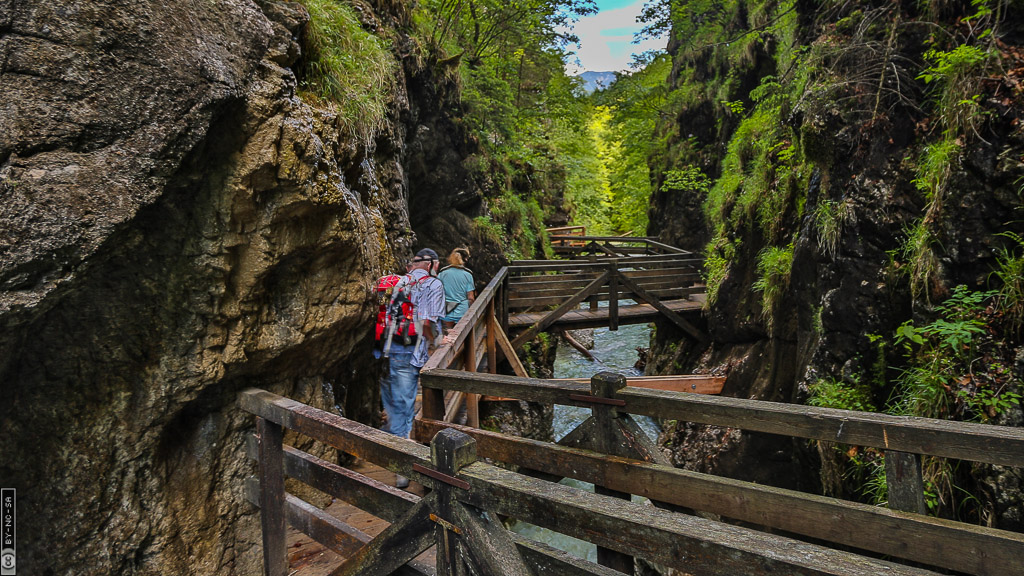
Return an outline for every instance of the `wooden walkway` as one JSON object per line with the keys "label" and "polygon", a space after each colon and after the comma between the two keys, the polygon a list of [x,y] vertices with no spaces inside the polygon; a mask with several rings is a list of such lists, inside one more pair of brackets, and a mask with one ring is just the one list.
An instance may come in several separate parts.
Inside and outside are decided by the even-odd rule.
{"label": "wooden walkway", "polygon": [[[553,330],[567,330],[605,327],[609,325],[610,310],[607,306],[594,309],[585,308],[568,311],[549,327]],[[619,325],[650,323],[664,314],[650,303],[619,305],[617,312]],[[662,301],[666,308],[678,313],[689,315],[699,314],[703,307],[703,297],[696,297],[692,299]],[[509,327],[514,330],[531,326],[541,321],[549,312],[522,312],[509,315]]]}
{"label": "wooden walkway", "polygon": [[[566,249],[609,255],[569,264],[528,263],[501,269],[458,323],[451,340],[433,353],[420,375],[423,414],[414,421],[413,436],[431,445],[425,446],[259,389],[242,392],[239,406],[257,417],[256,433],[245,446],[260,475],[246,481],[246,495],[261,510],[265,576],[499,575],[504,576],[611,576],[634,573],[635,557],[698,576],[933,576],[950,571],[977,576],[1024,576],[1024,534],[930,517],[925,514],[922,457],[941,458],[1024,468],[1024,429],[856,412],[718,396],[725,378],[690,375],[629,378],[605,372],[588,379],[529,379],[515,351],[539,331],[600,317],[613,329],[638,309],[619,300],[640,300],[699,340],[704,335],[682,316],[694,313],[704,290],[693,279],[694,256],[647,243],[638,257],[639,246],[617,248],[612,239],[573,236]],[[872,506],[677,469],[638,426],[632,414],[876,449],[885,456],[888,506]],[[588,408],[592,415],[555,444],[480,430],[475,402],[488,397]],[[508,516],[596,544],[598,563],[592,563],[506,531],[500,520]],[[286,429],[357,457],[357,464],[346,469],[284,444]],[[350,504],[335,501],[323,510],[287,492],[285,476]],[[565,476],[596,485],[592,495],[555,482]],[[533,313],[532,323],[510,340],[516,316]],[[394,488],[394,472],[415,480],[407,491]],[[466,402],[467,426],[452,423],[462,399]],[[517,376],[497,375],[500,360],[507,361]],[[645,496],[653,506],[633,502],[631,495]],[[286,524],[310,536],[286,532]]]}
{"label": "wooden walkway", "polygon": [[[288,528],[286,540],[286,545],[289,569],[288,576],[330,576],[346,559],[293,526]],[[372,537],[377,537],[389,527],[390,523],[340,499],[334,498],[324,510],[330,516]],[[350,470],[366,477],[388,485],[394,485],[395,474],[385,469],[363,460],[358,460],[348,466]],[[436,564],[436,547],[432,547],[415,559],[426,565]],[[421,497],[426,494],[425,487],[415,481],[405,490]]]}

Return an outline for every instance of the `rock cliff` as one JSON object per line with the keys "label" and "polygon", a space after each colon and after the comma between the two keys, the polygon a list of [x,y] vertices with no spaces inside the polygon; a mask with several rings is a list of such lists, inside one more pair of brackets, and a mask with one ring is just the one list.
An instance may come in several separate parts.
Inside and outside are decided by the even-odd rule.
{"label": "rock cliff", "polygon": [[367,30],[391,34],[399,65],[386,126],[370,140],[353,138],[338,120],[341,104],[310,104],[297,95],[296,71],[307,13],[298,3],[248,0],[158,3],[111,0],[34,2],[2,0],[0,6],[0,480],[19,493],[19,569],[28,574],[256,574],[261,564],[258,517],[243,499],[243,480],[251,471],[242,443],[254,423],[234,405],[238,391],[255,385],[368,422],[375,418],[376,374],[366,339],[372,325],[371,282],[414,248],[408,205],[471,206],[478,195],[464,179],[437,191],[419,176],[472,155],[473,143],[444,130],[445,103],[452,98],[417,55],[415,43],[401,31],[409,22],[408,5],[385,0],[357,6]]}
{"label": "rock cliff", "polygon": [[[715,297],[705,317],[715,345],[697,350],[670,326],[661,326],[648,372],[713,372],[729,375],[723,395],[798,403],[806,402],[810,385],[825,378],[872,386],[879,407],[887,400],[903,358],[891,335],[904,321],[936,318],[933,308],[961,284],[978,291],[999,287],[992,273],[1009,234],[1020,234],[1020,183],[1024,173],[1024,144],[1019,19],[987,10],[989,3],[872,3],[730,2],[704,22],[718,22],[709,39],[711,24],[676,30],[669,50],[674,54],[673,87],[679,95],[676,117],[660,126],[670,148],[654,161],[659,185],[670,170],[691,170],[696,184],[685,190],[661,190],[652,197],[650,232],[671,243],[708,254]],[[783,486],[841,492],[818,477],[817,455],[786,439],[678,424],[666,435],[680,465]],[[1020,530],[1022,478],[1013,474],[984,499],[993,525]],[[984,45],[984,27],[998,36],[984,56],[955,70],[947,66],[953,53]],[[1007,331],[1001,361],[1012,366],[1019,340]],[[768,255],[778,253],[791,259],[775,277]],[[1021,407],[1011,405],[999,423],[1019,423]],[[769,465],[745,466],[759,455],[770,454]],[[955,88],[964,91],[958,102],[941,100]],[[990,4],[1011,11],[1014,2]],[[914,246],[918,230],[927,238]],[[939,158],[943,145],[953,154]],[[978,471],[976,477],[1004,474]]]}

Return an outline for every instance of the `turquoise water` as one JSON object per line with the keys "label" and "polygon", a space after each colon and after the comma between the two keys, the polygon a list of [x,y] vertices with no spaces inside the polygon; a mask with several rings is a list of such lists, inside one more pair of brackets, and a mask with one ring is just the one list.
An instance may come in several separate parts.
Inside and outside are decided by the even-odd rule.
{"label": "turquoise water", "polygon": [[[648,347],[651,328],[647,325],[629,325],[620,327],[616,333],[603,328],[594,330],[594,347],[591,351],[596,360],[591,361],[566,343],[560,342],[554,365],[554,378],[589,378],[601,371],[610,371],[629,376],[642,375],[634,366],[638,358],[636,347]],[[562,550],[573,555],[593,562],[597,561],[596,545],[524,522],[518,522],[511,527],[514,532]],[[590,416],[590,409],[555,405],[554,410],[554,438],[559,440]],[[649,418],[634,416],[640,426],[655,441],[660,430],[657,424]],[[567,478],[561,484],[592,492],[593,484]]]}

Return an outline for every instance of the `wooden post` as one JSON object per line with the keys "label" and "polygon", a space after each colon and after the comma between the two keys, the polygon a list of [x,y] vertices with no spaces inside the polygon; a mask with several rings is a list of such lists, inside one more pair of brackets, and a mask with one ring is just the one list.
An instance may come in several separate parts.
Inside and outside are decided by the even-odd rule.
{"label": "wooden post", "polygon": [[[613,454],[618,452],[613,445],[619,441],[615,433],[619,412],[613,405],[595,404],[592,411],[596,426],[595,443],[594,450],[606,454]],[[596,397],[614,399],[616,392],[627,385],[626,379],[623,375],[610,372],[600,372],[591,378],[591,394]],[[599,546],[597,550],[598,563],[602,565],[627,574],[634,574],[634,561],[633,556]],[[614,497],[625,500],[631,500],[630,494],[595,485],[595,493]]]}
{"label": "wooden post", "polygon": [[[468,328],[470,332],[464,346],[463,362],[464,370],[472,373],[477,371],[476,358],[476,331],[479,324],[475,324]],[[465,398],[467,417],[467,424],[472,427],[479,428],[479,411],[478,407],[479,395],[472,393],[466,393]]]}
{"label": "wooden post", "polygon": [[888,504],[890,509],[923,514],[927,512],[924,496],[924,489],[922,475],[921,457],[917,454],[887,450],[885,454],[886,479],[888,495]]}
{"label": "wooden post", "polygon": [[257,418],[257,430],[259,437],[260,502],[265,576],[285,576],[289,569],[286,552],[286,523],[283,457],[283,428],[279,425],[261,418]]}
{"label": "wooden post", "polygon": [[487,332],[486,336],[487,356],[488,372],[492,374],[497,374],[497,339],[496,332],[497,324],[495,320],[495,307],[493,299],[488,305],[486,321],[486,328]]}
{"label": "wooden post", "polygon": [[500,292],[500,325],[504,333],[508,335],[509,327],[509,303],[510,281],[510,273],[506,273],[501,285]]}
{"label": "wooden post", "polygon": [[[439,520],[435,529],[437,547],[436,560],[436,568],[438,576],[459,576],[465,573],[457,546],[459,533],[463,530],[455,524],[457,502],[454,493],[455,488],[440,482],[436,490],[437,500],[436,516]],[[450,477],[454,477],[461,468],[476,461],[476,441],[467,435],[452,429],[446,429],[437,433],[431,442],[431,460],[435,470]]]}
{"label": "wooden post", "polygon": [[616,258],[609,261],[609,330],[614,331],[618,331],[618,286],[619,282],[618,261]]}

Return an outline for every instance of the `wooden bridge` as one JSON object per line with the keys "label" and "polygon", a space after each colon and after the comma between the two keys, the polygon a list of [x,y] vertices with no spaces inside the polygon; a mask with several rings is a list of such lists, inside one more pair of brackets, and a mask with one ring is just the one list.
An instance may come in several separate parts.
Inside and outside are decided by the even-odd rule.
{"label": "wooden bridge", "polygon": [[[628,378],[604,372],[588,381],[529,379],[515,353],[525,335],[558,326],[569,301],[606,309],[628,294],[661,312],[684,294],[644,284],[661,273],[637,276],[630,273],[670,270],[686,278],[685,265],[651,266],[652,258],[695,260],[691,254],[669,253],[596,256],[565,269],[537,269],[541,263],[515,263],[494,277],[458,325],[455,340],[434,352],[421,374],[422,409],[413,434],[431,446],[391,436],[371,427],[256,389],[242,393],[240,406],[257,417],[257,435],[250,443],[249,454],[259,462],[259,478],[248,482],[249,498],[261,508],[266,576],[288,575],[284,534],[288,523],[344,557],[332,575],[424,574],[453,575],[633,575],[636,558],[695,575],[932,575],[948,571],[983,576],[1024,575],[1024,534],[925,516],[920,458],[928,456],[1014,467],[1024,467],[1023,429],[827,409],[716,396],[723,380],[704,376]],[[632,414],[875,448],[886,454],[889,507],[877,507],[673,468],[637,425]],[[487,396],[589,408],[593,415],[556,444],[480,430],[475,405]],[[428,490],[421,498],[282,444],[287,429],[420,482]],[[375,539],[285,491],[286,476],[354,505],[390,524]],[[514,518],[597,544],[598,563],[588,562],[506,530],[502,520]],[[549,298],[518,289],[529,283],[512,280],[547,276],[564,281],[581,274],[567,292],[584,285],[563,302],[532,303],[530,307],[555,307],[532,324],[513,322],[528,299]],[[595,484],[595,494],[555,483],[566,476]],[[465,427],[450,422],[463,400],[470,418]],[[436,550],[433,565],[415,559],[426,549]],[[687,297],[698,295],[696,280],[686,285]],[[515,375],[496,373],[505,360]],[[643,496],[650,502],[633,502],[631,495]]]}

